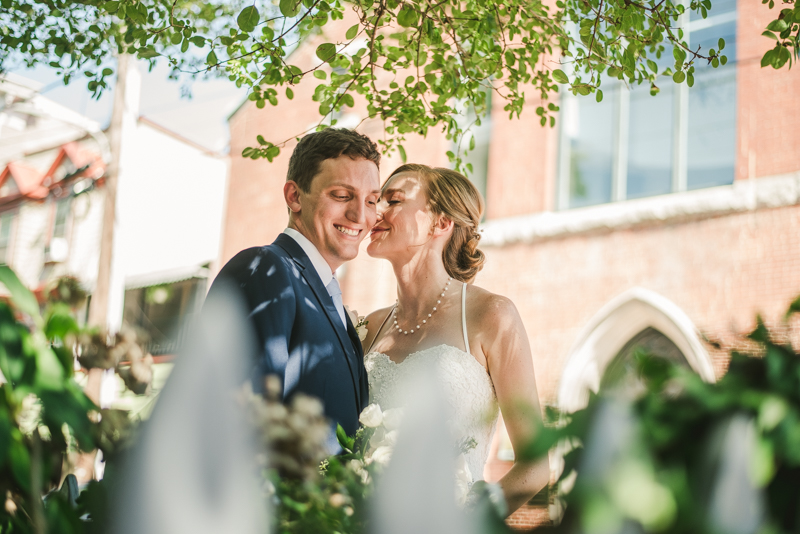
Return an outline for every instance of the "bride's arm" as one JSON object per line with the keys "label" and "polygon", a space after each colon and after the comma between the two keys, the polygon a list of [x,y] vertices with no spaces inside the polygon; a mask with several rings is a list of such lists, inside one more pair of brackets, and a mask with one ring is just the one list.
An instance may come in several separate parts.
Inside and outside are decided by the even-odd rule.
{"label": "bride's arm", "polygon": [[[508,298],[487,293],[485,305],[471,308],[478,312],[477,321],[469,321],[479,326],[478,337],[496,393],[499,405],[516,458],[523,448],[535,438],[536,430],[541,422],[541,414],[529,341],[517,309]],[[537,462],[515,461],[511,469],[499,482],[503,490],[510,513],[524,504],[549,483],[549,463],[545,458]]]}

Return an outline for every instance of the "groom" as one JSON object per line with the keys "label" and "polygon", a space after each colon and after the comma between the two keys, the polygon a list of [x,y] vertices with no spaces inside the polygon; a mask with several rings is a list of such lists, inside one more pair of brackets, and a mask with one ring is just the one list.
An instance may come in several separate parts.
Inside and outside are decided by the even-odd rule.
{"label": "groom", "polygon": [[357,430],[359,414],[368,403],[368,385],[361,344],[354,327],[344,309],[338,282],[334,273],[342,264],[356,257],[360,244],[376,222],[376,205],[379,198],[379,153],[375,144],[367,137],[351,130],[331,128],[304,136],[292,153],[283,192],[289,213],[288,227],[271,245],[246,249],[235,256],[223,267],[209,292],[209,300],[225,286],[239,288],[247,304],[249,317],[259,342],[255,384],[262,384],[264,375],[275,374],[282,380],[284,401],[301,392],[322,399],[326,416],[351,435]]}

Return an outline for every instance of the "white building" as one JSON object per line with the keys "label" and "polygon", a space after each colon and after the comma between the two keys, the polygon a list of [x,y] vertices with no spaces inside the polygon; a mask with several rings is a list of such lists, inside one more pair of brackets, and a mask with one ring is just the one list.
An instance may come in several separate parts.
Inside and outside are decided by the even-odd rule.
{"label": "white building", "polygon": [[[150,334],[153,355],[173,353],[181,336],[181,326],[202,300],[195,297],[204,295],[208,268],[218,258],[227,171],[227,156],[210,151],[138,115],[139,77],[134,65],[129,75],[121,148],[112,279],[108,324],[114,330],[125,320]],[[0,261],[12,266],[27,286],[40,293],[53,278],[64,275],[75,275],[91,293],[96,284],[105,196],[104,177],[109,156],[108,143],[99,125],[40,95],[37,84],[11,74],[0,80]]]}

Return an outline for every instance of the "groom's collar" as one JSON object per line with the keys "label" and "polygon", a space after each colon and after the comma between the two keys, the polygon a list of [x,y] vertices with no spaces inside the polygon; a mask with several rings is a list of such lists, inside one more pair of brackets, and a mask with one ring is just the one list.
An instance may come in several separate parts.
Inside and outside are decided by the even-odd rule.
{"label": "groom's collar", "polygon": [[293,228],[286,228],[283,233],[290,237],[301,247],[308,257],[322,282],[323,286],[327,287],[333,277],[333,273],[330,267],[318,250],[310,240]]}

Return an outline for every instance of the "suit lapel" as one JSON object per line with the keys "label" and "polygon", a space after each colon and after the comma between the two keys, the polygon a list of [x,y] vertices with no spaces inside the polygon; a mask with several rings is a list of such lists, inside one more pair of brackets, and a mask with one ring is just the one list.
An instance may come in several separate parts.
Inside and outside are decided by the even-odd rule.
{"label": "suit lapel", "polygon": [[[358,367],[360,343],[354,328],[346,314],[347,330],[342,323],[341,318],[327,290],[323,285],[316,270],[308,257],[299,245],[289,236],[281,233],[274,242],[286,251],[298,265],[303,276],[323,309],[335,332],[342,347],[352,380],[358,407],[362,406],[361,402],[360,373]],[[353,335],[358,342],[357,346],[353,341]],[[353,334],[349,334],[352,328]]]}

